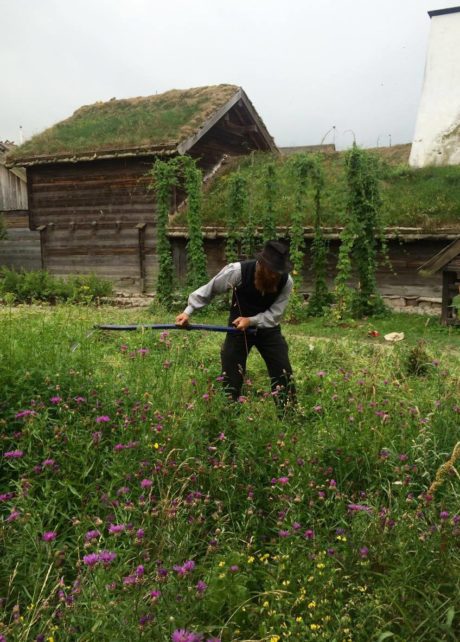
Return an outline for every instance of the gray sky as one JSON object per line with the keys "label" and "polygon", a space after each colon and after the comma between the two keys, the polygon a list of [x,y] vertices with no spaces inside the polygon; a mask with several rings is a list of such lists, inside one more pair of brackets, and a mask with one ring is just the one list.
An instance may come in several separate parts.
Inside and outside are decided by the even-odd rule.
{"label": "gray sky", "polygon": [[[458,6],[457,0],[0,0],[0,53],[1,69],[0,92],[0,139],[19,141],[19,125],[27,138],[71,115],[79,106],[109,99],[151,95],[171,89],[225,83],[238,84],[245,90],[279,146],[318,144],[335,124],[335,143],[340,150],[351,145],[355,133],[357,143],[365,147],[393,144],[411,142],[421,93],[430,24],[427,10]],[[323,141],[333,143],[333,131]]]}

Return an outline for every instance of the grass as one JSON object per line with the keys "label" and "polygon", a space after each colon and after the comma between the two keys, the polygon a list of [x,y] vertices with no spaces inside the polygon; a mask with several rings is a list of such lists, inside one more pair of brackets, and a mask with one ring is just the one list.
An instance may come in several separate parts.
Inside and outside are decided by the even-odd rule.
{"label": "grass", "polygon": [[177,143],[191,135],[211,116],[213,112],[228,101],[238,88],[232,85],[219,85],[185,90],[173,90],[153,96],[124,99],[113,99],[107,102],[100,102],[79,108],[72,116],[30,139],[10,153],[9,158],[16,160],[40,155],[89,153],[106,150],[116,150],[171,143]]}
{"label": "grass", "polygon": [[[459,634],[459,492],[455,466],[441,473],[458,440],[460,367],[458,333],[441,327],[431,318],[397,315],[337,328],[318,320],[285,328],[298,387],[299,408],[280,419],[275,412],[262,359],[255,353],[249,358],[245,403],[229,406],[220,389],[218,354],[222,337],[213,333],[169,332],[102,333],[91,330],[95,322],[166,322],[173,317],[161,310],[143,311],[61,305],[54,307],[5,307],[0,310],[0,408],[2,465],[0,475],[0,633],[9,641],[44,640],[89,642],[93,640],[197,640],[303,642],[307,640],[424,642],[456,640]],[[380,336],[387,330],[405,331],[405,341],[390,345]],[[200,314],[199,322],[223,323],[224,313]]]}
{"label": "grass", "polygon": [[[377,148],[370,151],[381,159],[381,186],[384,218],[386,226],[420,227],[428,231],[435,231],[441,226],[450,226],[460,229],[460,170],[459,166],[413,169],[407,164],[411,145],[401,145],[390,148]],[[203,225],[221,225],[227,219],[228,186],[231,173],[238,170],[249,182],[249,206],[256,220],[261,220],[266,205],[265,186],[266,167],[268,163],[275,163],[277,194],[275,209],[278,225],[289,225],[291,214],[295,207],[296,185],[289,168],[290,157],[274,157],[270,154],[261,153],[230,162],[210,186],[205,195],[203,205]],[[339,152],[334,154],[325,154],[322,159],[325,176],[325,186],[322,199],[322,220],[324,226],[342,226],[345,221],[347,191],[345,169],[345,152]],[[310,197],[311,208],[305,212],[304,225],[313,226],[313,193]],[[186,211],[174,216],[173,225],[186,225]]]}

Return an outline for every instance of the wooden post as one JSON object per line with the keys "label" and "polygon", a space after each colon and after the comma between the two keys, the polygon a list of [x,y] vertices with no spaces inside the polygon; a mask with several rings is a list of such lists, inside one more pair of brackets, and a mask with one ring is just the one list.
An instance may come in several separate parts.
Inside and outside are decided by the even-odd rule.
{"label": "wooden post", "polygon": [[46,269],[45,262],[45,251],[46,233],[47,227],[46,225],[42,225],[37,228],[38,232],[39,230],[40,238],[40,245],[41,265],[41,269],[44,270]]}
{"label": "wooden post", "polygon": [[145,282],[146,278],[145,269],[145,237],[146,223],[140,223],[135,226],[138,230],[138,241],[139,263],[140,289],[141,293],[145,293]]}
{"label": "wooden post", "polygon": [[445,325],[452,323],[453,317],[452,301],[453,297],[453,292],[455,291],[456,273],[448,270],[443,270],[442,295],[442,302],[441,323]]}

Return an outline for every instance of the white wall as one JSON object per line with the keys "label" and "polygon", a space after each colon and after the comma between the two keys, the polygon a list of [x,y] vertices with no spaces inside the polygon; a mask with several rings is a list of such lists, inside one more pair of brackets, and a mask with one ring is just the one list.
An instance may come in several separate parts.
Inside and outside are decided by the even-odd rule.
{"label": "white wall", "polygon": [[460,164],[460,11],[458,12],[432,16],[423,90],[419,107],[414,138],[409,163],[416,168],[432,165],[447,165]]}

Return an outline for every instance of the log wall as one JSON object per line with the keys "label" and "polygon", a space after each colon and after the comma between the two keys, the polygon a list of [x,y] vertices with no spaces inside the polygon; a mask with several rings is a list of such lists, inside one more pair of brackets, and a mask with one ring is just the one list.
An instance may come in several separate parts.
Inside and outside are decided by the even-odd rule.
{"label": "log wall", "polygon": [[[423,277],[417,271],[420,266],[446,246],[450,242],[442,239],[416,239],[411,241],[397,240],[388,240],[388,248],[391,267],[384,264],[379,265],[377,276],[378,287],[383,295],[391,297],[417,297],[442,298],[442,280],[439,274],[429,277]],[[213,275],[225,265],[225,239],[221,238],[204,240],[208,263],[208,274]],[[185,239],[173,238],[175,268],[180,278],[184,283],[186,275]],[[308,293],[312,291],[313,277],[310,267],[311,261],[311,239],[306,239],[303,272],[303,292]],[[331,287],[335,277],[339,246],[339,240],[334,239],[329,242],[329,247],[327,267],[327,279]]]}
{"label": "log wall", "polygon": [[24,269],[28,271],[41,269],[41,258],[40,241],[39,232],[29,230],[28,217],[28,211],[11,211],[3,213],[7,235],[6,239],[0,241],[0,267],[4,266],[17,270]]}
{"label": "log wall", "polygon": [[156,251],[156,219],[154,193],[147,188],[151,179],[146,175],[154,162],[153,158],[120,159],[71,164],[54,164],[34,166],[28,170],[28,182],[31,229],[40,231],[44,268],[57,275],[92,272],[99,276],[111,279],[117,288],[136,291],[152,290],[156,279],[157,270]]}

